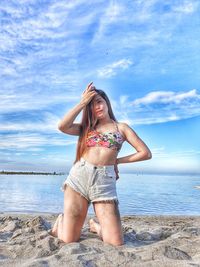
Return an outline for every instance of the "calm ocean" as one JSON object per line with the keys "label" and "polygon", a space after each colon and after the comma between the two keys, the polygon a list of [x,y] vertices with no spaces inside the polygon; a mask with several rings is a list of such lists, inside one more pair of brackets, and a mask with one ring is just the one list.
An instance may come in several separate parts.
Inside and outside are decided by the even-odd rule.
{"label": "calm ocean", "polygon": [[[195,186],[200,185],[200,175],[194,175],[148,175],[124,174],[120,173],[120,178],[117,182],[117,190],[120,204],[119,207],[121,215],[200,215],[200,190],[195,188]],[[0,175],[0,212],[14,212],[27,213],[38,212],[59,213],[63,212],[63,192],[59,189],[66,178],[66,175],[9,175]],[[88,209],[88,214],[94,214],[92,205]]]}

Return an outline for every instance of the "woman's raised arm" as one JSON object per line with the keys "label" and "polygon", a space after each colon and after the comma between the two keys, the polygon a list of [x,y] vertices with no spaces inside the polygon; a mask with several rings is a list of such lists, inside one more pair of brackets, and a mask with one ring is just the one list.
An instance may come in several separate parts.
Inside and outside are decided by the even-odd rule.
{"label": "woman's raised arm", "polygon": [[91,86],[93,82],[91,82],[87,87],[85,91],[83,92],[80,103],[79,103],[69,111],[59,123],[58,125],[58,129],[63,132],[67,134],[74,135],[80,135],[81,124],[79,123],[73,123],[76,118],[81,111],[91,100],[96,94],[96,93],[92,88]]}

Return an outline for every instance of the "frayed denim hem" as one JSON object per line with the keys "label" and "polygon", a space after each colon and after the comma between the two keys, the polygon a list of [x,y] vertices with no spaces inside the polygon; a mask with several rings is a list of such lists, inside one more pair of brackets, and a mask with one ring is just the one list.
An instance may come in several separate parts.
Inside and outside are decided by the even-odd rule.
{"label": "frayed denim hem", "polygon": [[119,205],[119,200],[117,198],[113,198],[111,199],[101,199],[93,200],[92,203],[114,203],[118,205]]}

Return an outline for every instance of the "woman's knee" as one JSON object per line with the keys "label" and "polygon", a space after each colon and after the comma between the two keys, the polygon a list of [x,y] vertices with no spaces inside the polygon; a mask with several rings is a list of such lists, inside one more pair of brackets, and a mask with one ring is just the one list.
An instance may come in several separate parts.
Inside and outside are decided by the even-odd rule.
{"label": "woman's knee", "polygon": [[117,226],[113,232],[112,226],[107,227],[103,227],[101,228],[102,232],[102,240],[106,243],[107,243],[117,246],[123,245],[124,241],[124,237],[122,229],[119,224],[118,227]]}
{"label": "woman's knee", "polygon": [[68,216],[69,217],[73,218],[77,218],[82,216],[82,212],[81,205],[77,203],[69,203],[65,205],[64,210],[64,214]]}
{"label": "woman's knee", "polygon": [[119,238],[115,239],[109,239],[111,240],[107,239],[108,240],[103,239],[103,242],[114,246],[120,246],[124,244],[124,242],[123,238]]}
{"label": "woman's knee", "polygon": [[63,237],[61,240],[65,243],[67,244],[75,242],[79,242],[80,237],[76,238],[69,238]]}

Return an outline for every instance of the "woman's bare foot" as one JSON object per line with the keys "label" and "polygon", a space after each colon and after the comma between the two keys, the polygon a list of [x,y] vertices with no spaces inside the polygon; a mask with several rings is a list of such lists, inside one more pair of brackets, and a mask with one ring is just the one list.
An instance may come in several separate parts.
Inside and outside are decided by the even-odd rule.
{"label": "woman's bare foot", "polygon": [[64,214],[60,214],[59,216],[58,223],[57,237],[62,240],[63,230],[63,220]]}
{"label": "woman's bare foot", "polygon": [[53,228],[49,231],[49,235],[50,234],[55,237],[58,237],[58,225],[60,220],[62,216],[62,214],[59,214],[55,222]]}
{"label": "woman's bare foot", "polygon": [[92,218],[89,220],[90,232],[92,232],[97,233],[96,226],[97,222]]}
{"label": "woman's bare foot", "polygon": [[97,233],[102,239],[101,234],[101,227],[99,223],[95,221],[96,220],[92,218],[89,220],[90,232]]}

